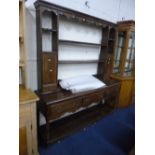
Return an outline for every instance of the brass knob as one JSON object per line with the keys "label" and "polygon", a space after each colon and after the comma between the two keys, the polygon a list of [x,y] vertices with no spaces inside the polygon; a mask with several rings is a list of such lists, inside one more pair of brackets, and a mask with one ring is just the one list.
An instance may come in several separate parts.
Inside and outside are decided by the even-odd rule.
{"label": "brass knob", "polygon": [[51,69],[48,71],[52,72],[54,70]]}
{"label": "brass knob", "polygon": [[52,59],[48,59],[49,63],[51,60]]}
{"label": "brass knob", "polygon": [[110,64],[111,60],[111,58],[108,58],[108,64]]}

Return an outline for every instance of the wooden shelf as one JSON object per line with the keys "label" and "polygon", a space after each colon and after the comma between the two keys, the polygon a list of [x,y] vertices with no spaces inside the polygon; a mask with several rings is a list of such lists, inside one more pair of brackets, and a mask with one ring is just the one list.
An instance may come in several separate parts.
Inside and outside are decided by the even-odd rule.
{"label": "wooden shelf", "polygon": [[59,60],[59,62],[58,60],[59,64],[77,64],[81,63],[79,64],[84,63],[82,64],[91,63],[96,63],[100,62],[100,63],[105,61],[101,60]]}
{"label": "wooden shelf", "polygon": [[134,78],[131,74],[131,76],[125,76],[120,74],[122,73],[113,73],[111,74],[111,78],[113,78],[113,79],[122,81],[125,80],[130,80],[128,81],[133,80],[134,80]]}
{"label": "wooden shelf", "polygon": [[92,46],[100,46],[102,45],[97,43],[83,42],[78,41],[64,40],[60,39],[59,42],[62,43],[75,44],[87,45]]}
{"label": "wooden shelf", "polygon": [[42,31],[47,32],[57,32],[57,30],[55,29],[46,28],[42,28]]}

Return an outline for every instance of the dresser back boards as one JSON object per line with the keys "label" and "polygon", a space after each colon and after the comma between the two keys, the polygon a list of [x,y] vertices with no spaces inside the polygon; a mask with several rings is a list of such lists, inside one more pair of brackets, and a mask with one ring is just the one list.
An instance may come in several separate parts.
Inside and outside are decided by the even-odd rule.
{"label": "dresser back boards", "polygon": [[38,90],[45,92],[52,91],[58,85],[58,80],[64,78],[81,74],[92,74],[98,77],[103,80],[108,80],[111,70],[111,61],[114,48],[115,40],[116,24],[111,22],[76,11],[53,4],[46,1],[39,0],[34,3],[36,8],[37,42],[37,51],[38,85]]}

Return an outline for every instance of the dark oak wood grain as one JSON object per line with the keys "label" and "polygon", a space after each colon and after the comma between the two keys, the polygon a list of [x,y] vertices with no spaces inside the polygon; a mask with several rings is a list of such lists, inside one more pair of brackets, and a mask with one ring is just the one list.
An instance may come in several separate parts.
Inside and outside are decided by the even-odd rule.
{"label": "dark oak wood grain", "polygon": [[[77,113],[76,111],[80,108],[85,108],[84,113],[85,117],[90,116],[89,111],[85,110],[91,108],[87,108],[93,103],[94,103],[98,102],[99,103],[92,107],[100,107],[102,104],[103,99],[106,106],[107,105],[111,110],[115,108],[117,106],[118,100],[119,91],[120,87],[120,83],[116,81],[108,81],[107,83],[107,87],[102,88],[90,91],[73,94],[69,91],[61,90],[57,92],[44,94],[40,92],[37,92],[40,97],[40,101],[38,103],[38,111],[41,111],[44,115],[47,121],[45,126],[44,126],[44,132],[40,132],[40,136],[42,137],[43,136],[46,144],[53,142],[75,131],[81,127],[82,126],[79,127],[80,124],[76,124],[75,128],[71,126],[69,131],[64,132],[64,134],[57,132],[53,140],[53,135],[52,133],[53,127],[55,123],[54,122],[60,121],[65,118],[61,117],[67,113],[68,113],[67,117],[75,117],[73,116]],[[92,120],[88,120],[91,118],[89,117],[88,118],[88,119],[84,124],[87,122],[92,122]],[[69,120],[69,122],[65,122],[66,124],[70,122]],[[103,108],[103,112],[104,114],[104,110]],[[43,128],[43,127],[39,127],[39,128]],[[100,117],[101,118],[102,114]],[[53,125],[50,124],[52,123]]]}
{"label": "dark oak wood grain", "polygon": [[101,26],[105,27],[107,24],[112,27],[115,26],[116,26],[116,24],[112,22],[99,18],[86,14],[73,10],[69,8],[63,7],[59,5],[53,4],[53,3],[41,0],[39,0],[34,3],[34,4],[37,9],[42,6],[43,8],[43,10],[53,11],[58,14],[62,16],[64,16],[71,19],[76,19],[82,22],[86,22],[94,25]]}
{"label": "dark oak wood grain", "polygon": [[[82,13],[66,8],[53,4],[46,1],[39,0],[34,3],[36,8],[36,12],[37,44],[37,57],[38,85],[38,89],[36,92],[40,98],[37,104],[38,122],[38,127],[40,136],[44,141],[47,144],[54,142],[92,123],[101,118],[110,111],[114,109],[118,102],[118,98],[120,87],[120,83],[117,81],[110,78],[112,62],[111,59],[113,54],[116,32],[116,24],[105,20],[101,19]],[[78,93],[73,94],[69,91],[64,90],[59,87],[57,75],[58,73],[58,63],[64,64],[83,63],[97,63],[98,67],[97,69],[97,73],[95,76],[105,83],[106,83],[106,87],[89,91]],[[102,35],[101,42],[96,44],[97,43],[84,42],[69,40],[61,40],[58,38],[59,34],[59,18],[62,17],[68,20],[75,20],[80,22],[81,24],[86,23],[94,25],[102,29]],[[100,47],[100,54],[98,60],[92,60],[82,61],[78,60],[74,61],[58,61],[59,44],[76,44],[79,46],[88,46],[92,47],[96,46]],[[42,43],[42,35],[45,33],[50,34],[52,39],[51,42],[52,47],[51,51],[44,51]],[[52,20],[51,26],[53,27],[49,28],[42,27],[43,14],[48,14]],[[42,112],[46,120],[46,124],[42,126],[39,125],[39,112]]]}
{"label": "dark oak wood grain", "polygon": [[56,70],[57,66],[57,55],[52,53],[43,53],[43,84],[49,84],[56,83],[57,81],[57,68]]}

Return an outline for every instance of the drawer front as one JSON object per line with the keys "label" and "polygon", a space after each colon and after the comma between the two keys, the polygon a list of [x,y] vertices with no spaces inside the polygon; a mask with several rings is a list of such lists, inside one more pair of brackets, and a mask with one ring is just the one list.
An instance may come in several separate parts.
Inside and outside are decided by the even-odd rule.
{"label": "drawer front", "polygon": [[84,107],[86,107],[95,102],[100,102],[101,101],[103,97],[103,93],[96,93],[94,94],[86,95],[84,99],[84,101],[82,105]]}
{"label": "drawer front", "polygon": [[56,83],[57,79],[56,81],[57,78],[56,77],[57,71],[56,73],[57,63],[57,58],[55,54],[51,53],[43,53],[43,84],[47,84]]}
{"label": "drawer front", "polygon": [[78,109],[80,104],[81,104],[82,100],[83,99],[78,98],[80,99],[73,99],[65,101],[63,101],[53,105],[48,105],[47,110],[47,119],[50,120],[56,119],[64,115],[65,114],[74,112]]}

